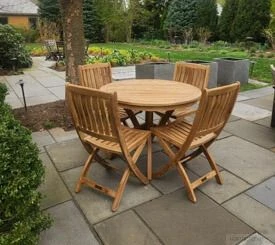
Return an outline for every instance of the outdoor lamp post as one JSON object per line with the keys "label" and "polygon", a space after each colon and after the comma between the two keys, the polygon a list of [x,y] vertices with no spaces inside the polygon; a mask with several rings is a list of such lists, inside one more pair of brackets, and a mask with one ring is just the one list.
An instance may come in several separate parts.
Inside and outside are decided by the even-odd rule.
{"label": "outdoor lamp post", "polygon": [[23,79],[20,79],[18,83],[21,87],[23,97],[24,107],[26,112],[27,112],[27,108],[25,96],[24,89],[24,83]]}

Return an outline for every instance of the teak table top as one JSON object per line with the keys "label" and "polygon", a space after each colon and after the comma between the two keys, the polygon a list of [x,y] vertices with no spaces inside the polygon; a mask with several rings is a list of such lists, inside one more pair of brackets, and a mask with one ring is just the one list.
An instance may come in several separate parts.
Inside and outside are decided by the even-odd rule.
{"label": "teak table top", "polygon": [[169,110],[174,110],[186,105],[191,104],[199,100],[201,94],[201,90],[191,85],[179,82],[167,80],[153,79],[135,79],[131,80],[125,80],[117,82],[110,83],[105,85],[99,89],[106,92],[117,92],[119,105],[125,108],[132,109],[136,109],[148,111]]}

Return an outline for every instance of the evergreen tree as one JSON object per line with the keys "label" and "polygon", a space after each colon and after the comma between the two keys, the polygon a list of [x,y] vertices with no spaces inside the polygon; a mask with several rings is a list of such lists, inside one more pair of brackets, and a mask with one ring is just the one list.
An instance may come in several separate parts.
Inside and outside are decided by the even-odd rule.
{"label": "evergreen tree", "polygon": [[232,35],[232,27],[237,13],[239,0],[226,0],[224,6],[223,11],[222,11],[219,23],[219,38],[222,40],[232,42],[234,41],[234,37]]}
{"label": "evergreen tree", "polygon": [[167,16],[164,23],[164,27],[170,34],[175,35],[181,35],[187,30],[193,29],[195,26],[197,22],[198,17],[197,12],[197,1],[191,0],[172,0],[172,1],[169,6]]}
{"label": "evergreen tree", "polygon": [[236,41],[243,41],[247,37],[252,37],[256,41],[263,41],[263,31],[269,24],[270,20],[271,4],[271,0],[239,0],[239,4],[237,14],[233,26],[232,31],[232,35]]}
{"label": "evergreen tree", "polygon": [[84,28],[85,38],[90,40],[92,42],[99,42],[103,40],[103,34],[102,32],[103,26],[101,23],[101,19],[98,11],[99,11],[98,7],[97,2],[96,0],[84,0],[83,9],[83,16]]}
{"label": "evergreen tree", "polygon": [[213,34],[216,32],[218,16],[217,13],[217,7],[216,0],[197,0],[198,2],[198,7],[197,12],[198,16],[196,24],[197,29],[198,28],[205,28],[209,30]]}
{"label": "evergreen tree", "polygon": [[50,22],[60,22],[61,15],[60,10],[60,5],[58,1],[56,0],[39,0],[38,5],[38,11],[40,18],[44,19]]}

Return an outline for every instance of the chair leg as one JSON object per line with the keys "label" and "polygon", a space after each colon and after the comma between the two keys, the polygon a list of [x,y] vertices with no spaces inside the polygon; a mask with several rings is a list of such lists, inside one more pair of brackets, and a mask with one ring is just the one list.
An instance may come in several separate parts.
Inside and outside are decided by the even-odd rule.
{"label": "chair leg", "polygon": [[149,136],[147,142],[147,177],[149,181],[152,180],[152,143],[151,136]]}
{"label": "chair leg", "polygon": [[218,167],[215,162],[213,158],[210,154],[207,149],[203,144],[201,147],[203,152],[207,159],[213,171],[214,170],[216,173],[215,178],[217,183],[219,184],[223,184],[223,183],[220,173],[218,169]]}
{"label": "chair leg", "polygon": [[182,164],[178,162],[177,165],[177,169],[181,176],[184,183],[185,188],[186,188],[189,200],[191,200],[194,204],[197,200],[197,199],[195,195],[194,188],[193,189],[192,184]]}
{"label": "chair leg", "polygon": [[77,193],[81,190],[81,186],[83,182],[83,178],[86,176],[88,171],[90,167],[94,156],[98,150],[98,148],[93,148],[92,152],[91,153],[86,161],[83,169],[78,182],[77,183],[75,191]]}
{"label": "chair leg", "polygon": [[126,184],[130,175],[130,170],[128,167],[124,172],[120,182],[117,190],[115,196],[112,206],[112,210],[113,212],[117,210],[119,206],[122,196],[126,186]]}

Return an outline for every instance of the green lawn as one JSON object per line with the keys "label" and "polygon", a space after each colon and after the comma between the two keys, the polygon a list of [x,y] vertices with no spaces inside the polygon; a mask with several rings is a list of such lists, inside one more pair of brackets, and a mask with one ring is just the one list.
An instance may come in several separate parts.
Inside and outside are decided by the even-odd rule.
{"label": "green lawn", "polygon": [[[155,56],[157,56],[164,60],[168,60],[168,56],[172,62],[183,60],[201,60],[210,61],[216,58],[224,57],[243,58],[247,58],[256,62],[254,66],[253,73],[251,76],[251,78],[267,83],[271,83],[271,79],[270,64],[275,64],[275,59],[271,53],[270,58],[251,57],[249,53],[243,49],[239,48],[229,47],[218,47],[205,46],[199,45],[198,47],[190,48],[176,47],[172,46],[165,42],[163,45],[158,45],[158,47],[155,45],[136,43],[103,43],[91,44],[90,47],[98,47],[102,48],[130,50],[134,49],[135,50],[144,52],[144,51],[152,53]],[[40,44],[27,44],[27,48],[30,50],[38,49],[43,46]]]}

